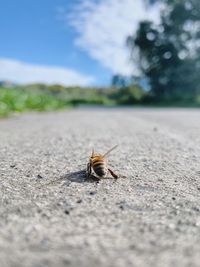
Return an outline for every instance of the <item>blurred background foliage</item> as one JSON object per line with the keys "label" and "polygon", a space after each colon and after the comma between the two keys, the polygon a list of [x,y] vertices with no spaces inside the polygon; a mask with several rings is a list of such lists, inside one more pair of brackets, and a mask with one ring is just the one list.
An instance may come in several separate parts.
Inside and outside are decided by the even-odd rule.
{"label": "blurred background foliage", "polygon": [[156,0],[164,5],[161,14],[161,21],[159,25],[156,25],[150,21],[144,21],[140,23],[136,36],[128,36],[127,43],[132,53],[136,48],[138,52],[137,63],[144,78],[148,79],[150,86],[152,96],[156,102],[164,101],[171,102],[193,102],[198,101],[200,92],[200,8],[200,0]]}
{"label": "blurred background foliage", "polygon": [[47,111],[56,110],[73,107],[79,105],[98,105],[109,106],[134,104],[140,104],[144,93],[143,89],[136,85],[120,88],[113,87],[105,88],[92,88],[70,87],[66,87],[59,85],[54,85],[50,86],[42,84],[30,84],[32,85],[18,86],[7,88],[0,87],[0,116],[6,116],[13,112],[20,112],[33,110],[36,111]]}
{"label": "blurred background foliage", "polygon": [[5,116],[12,112],[19,112],[32,110],[41,111],[55,110],[78,105],[103,105],[107,106],[124,105],[142,105],[175,106],[200,106],[200,0],[149,0],[150,5],[159,2],[163,5],[161,16],[160,24],[155,24],[151,21],[142,21],[138,27],[137,33],[132,36],[127,36],[127,48],[130,52],[130,57],[134,66],[136,63],[142,74],[138,77],[127,77],[117,74],[112,77],[111,86],[107,88],[92,88],[66,87],[59,85],[34,84],[25,86],[10,86],[7,88],[3,84],[0,88],[0,116]]}

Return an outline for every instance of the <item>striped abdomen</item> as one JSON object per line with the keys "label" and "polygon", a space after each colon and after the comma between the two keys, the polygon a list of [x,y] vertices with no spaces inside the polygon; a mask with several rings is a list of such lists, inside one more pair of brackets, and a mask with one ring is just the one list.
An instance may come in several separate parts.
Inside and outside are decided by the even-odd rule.
{"label": "striped abdomen", "polygon": [[106,162],[104,158],[96,158],[98,159],[94,159],[93,162],[93,170],[97,176],[102,177],[106,176],[107,172],[107,166]]}

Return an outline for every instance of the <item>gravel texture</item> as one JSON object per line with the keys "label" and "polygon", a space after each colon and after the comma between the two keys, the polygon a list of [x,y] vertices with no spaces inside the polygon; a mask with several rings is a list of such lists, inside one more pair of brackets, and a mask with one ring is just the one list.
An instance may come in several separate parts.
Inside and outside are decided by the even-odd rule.
{"label": "gravel texture", "polygon": [[[100,267],[121,267],[128,266],[145,267],[149,266],[160,267],[185,267],[200,266],[200,118],[200,111],[193,109],[79,109],[66,112],[37,114],[28,114],[0,120],[0,267],[61,267],[65,266]],[[93,146],[97,152],[102,153],[116,144],[120,145],[109,157],[111,168],[120,175],[120,179],[104,179],[99,182],[92,179],[85,179],[84,170]]]}

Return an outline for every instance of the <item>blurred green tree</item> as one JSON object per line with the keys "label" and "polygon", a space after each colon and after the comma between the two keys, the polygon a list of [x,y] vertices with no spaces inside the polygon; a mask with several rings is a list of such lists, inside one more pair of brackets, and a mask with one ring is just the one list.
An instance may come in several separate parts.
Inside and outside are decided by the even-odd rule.
{"label": "blurred green tree", "polygon": [[136,36],[129,36],[127,40],[127,44],[133,52],[138,49],[138,64],[142,72],[149,82],[151,87],[151,94],[158,100],[178,100],[182,99],[189,100],[193,99],[200,93],[200,7],[200,0],[157,0],[156,2],[162,2],[164,7],[161,13],[161,23],[158,25],[150,21],[145,21],[141,22],[137,31]]}
{"label": "blurred green tree", "polygon": [[111,84],[112,84],[113,87],[119,88],[123,88],[127,86],[129,82],[127,77],[124,76],[119,74],[114,74],[116,75],[113,75]]}

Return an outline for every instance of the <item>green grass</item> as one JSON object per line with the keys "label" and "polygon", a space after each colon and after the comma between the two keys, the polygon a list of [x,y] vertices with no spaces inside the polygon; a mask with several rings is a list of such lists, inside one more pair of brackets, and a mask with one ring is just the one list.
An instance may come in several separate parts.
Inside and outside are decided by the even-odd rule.
{"label": "green grass", "polygon": [[70,105],[67,101],[57,96],[55,96],[47,92],[43,92],[39,90],[27,90],[18,88],[8,89],[0,88],[0,117],[4,117],[9,115],[9,114],[14,112],[35,111],[49,111],[61,109],[67,107],[71,106]]}
{"label": "green grass", "polygon": [[51,86],[36,84],[30,85],[11,88],[0,88],[0,117],[10,116],[9,115],[15,112],[38,111],[52,111],[67,108],[74,106],[81,105],[93,105],[112,106],[116,104],[116,101],[108,97],[106,89],[102,91],[95,88],[87,88],[71,87],[67,88],[60,86]]}
{"label": "green grass", "polygon": [[11,88],[0,88],[0,117],[5,117],[15,112],[38,111],[54,111],[79,105],[124,106],[168,107],[200,107],[200,95],[193,99],[186,99],[182,98],[178,99],[160,100],[158,101],[147,92],[146,92],[140,87],[136,85],[124,88],[116,88],[110,87],[102,89],[94,88],[66,87],[58,85],[50,86],[42,84],[31,84],[33,85],[22,86]]}

